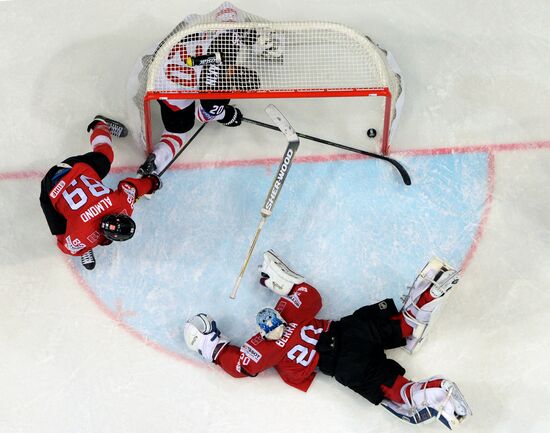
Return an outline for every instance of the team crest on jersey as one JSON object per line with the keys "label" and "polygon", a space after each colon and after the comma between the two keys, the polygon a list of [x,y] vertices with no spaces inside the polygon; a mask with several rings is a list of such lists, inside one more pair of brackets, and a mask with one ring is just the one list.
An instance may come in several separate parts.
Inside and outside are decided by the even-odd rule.
{"label": "team crest on jersey", "polygon": [[77,237],[73,240],[72,240],[70,235],[65,238],[65,245],[67,249],[71,254],[75,254],[86,247],[86,245],[81,242]]}
{"label": "team crest on jersey", "polygon": [[54,200],[65,186],[66,184],[64,180],[61,180],[50,193],[49,196]]}
{"label": "team crest on jersey", "polygon": [[241,347],[240,351],[246,355],[249,359],[256,363],[258,363],[261,359],[262,358],[262,354],[247,343],[246,343]]}

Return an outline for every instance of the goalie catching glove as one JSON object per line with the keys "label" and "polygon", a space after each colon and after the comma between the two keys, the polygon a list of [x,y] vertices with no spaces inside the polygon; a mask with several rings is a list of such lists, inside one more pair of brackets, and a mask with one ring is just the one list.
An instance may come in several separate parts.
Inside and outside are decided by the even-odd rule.
{"label": "goalie catching glove", "polygon": [[228,338],[222,335],[215,322],[206,313],[199,313],[188,320],[185,325],[184,330],[184,336],[187,346],[192,350],[200,354],[203,358],[209,362],[215,362],[219,353],[229,342]]}

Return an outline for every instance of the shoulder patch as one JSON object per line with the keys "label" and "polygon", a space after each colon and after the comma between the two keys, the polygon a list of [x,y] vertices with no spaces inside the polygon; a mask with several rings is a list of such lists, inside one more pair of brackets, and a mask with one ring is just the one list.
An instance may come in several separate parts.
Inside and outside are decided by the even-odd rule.
{"label": "shoulder patch", "polygon": [[53,189],[50,193],[49,196],[53,199],[55,199],[65,186],[66,185],[64,180],[61,180]]}
{"label": "shoulder patch", "polygon": [[73,240],[72,240],[70,235],[68,235],[65,239],[65,246],[70,253],[74,255],[75,254],[86,247],[86,245],[81,242],[77,237]]}
{"label": "shoulder patch", "polygon": [[296,308],[300,308],[302,304],[302,303],[298,295],[297,294],[293,294],[291,295],[285,298],[285,299],[291,302]]}

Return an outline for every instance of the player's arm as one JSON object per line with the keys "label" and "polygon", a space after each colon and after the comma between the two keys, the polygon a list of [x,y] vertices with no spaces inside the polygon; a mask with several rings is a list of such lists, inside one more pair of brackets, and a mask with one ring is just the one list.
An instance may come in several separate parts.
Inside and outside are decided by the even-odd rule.
{"label": "player's arm", "polygon": [[119,183],[118,188],[119,191],[123,191],[127,193],[132,190],[136,200],[137,199],[146,194],[151,194],[158,190],[162,187],[162,183],[159,176],[154,174],[150,174],[140,178],[128,178],[124,179]]}
{"label": "player's arm", "polygon": [[214,363],[218,365],[227,373],[236,378],[253,377],[259,373],[275,365],[273,358],[274,353],[268,351],[264,354],[261,347],[263,340],[259,335],[254,336],[241,347],[234,346],[229,344],[229,339],[221,333],[217,326],[216,322],[204,313],[200,313],[188,320],[184,328],[184,336],[187,346],[192,350],[200,354],[206,361]]}
{"label": "player's arm", "polygon": [[64,234],[66,230],[67,222],[66,218],[58,212],[57,212],[49,198],[48,194],[43,186],[40,196],[40,204],[52,235],[59,235]]}
{"label": "player's arm", "polygon": [[281,358],[286,352],[272,341],[267,341],[258,333],[252,337],[244,344],[240,348],[235,346],[225,346],[220,352],[215,362],[225,371],[233,377],[255,377],[260,373],[277,365]]}
{"label": "player's arm", "polygon": [[295,285],[288,295],[280,298],[275,308],[287,321],[299,323],[302,321],[310,319],[316,316],[322,307],[322,300],[318,291],[312,286],[304,282],[300,284]]}

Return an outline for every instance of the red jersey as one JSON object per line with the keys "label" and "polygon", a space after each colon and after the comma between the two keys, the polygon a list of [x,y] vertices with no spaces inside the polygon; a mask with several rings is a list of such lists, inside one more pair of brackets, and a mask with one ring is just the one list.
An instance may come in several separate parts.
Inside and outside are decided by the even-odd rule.
{"label": "red jersey", "polygon": [[314,318],[322,306],[321,296],[315,288],[305,283],[295,286],[289,295],[280,298],[275,308],[288,324],[282,338],[275,341],[263,339],[259,333],[255,335],[239,348],[231,345],[226,346],[219,354],[216,361],[226,372],[234,377],[254,376],[269,368],[274,367],[286,383],[306,392],[314,378],[319,356],[316,350],[316,345],[321,333],[328,330],[331,321]]}
{"label": "red jersey", "polygon": [[66,254],[80,256],[98,245],[104,245],[110,243],[103,235],[99,228],[100,221],[106,214],[124,214],[130,216],[133,212],[134,204],[137,198],[150,192],[153,186],[153,182],[146,178],[142,179],[128,178],[121,181],[115,191],[105,186],[94,169],[85,163],[76,163],[49,193],[49,197],[55,210],[67,220],[66,232],[56,236],[58,248]]}

